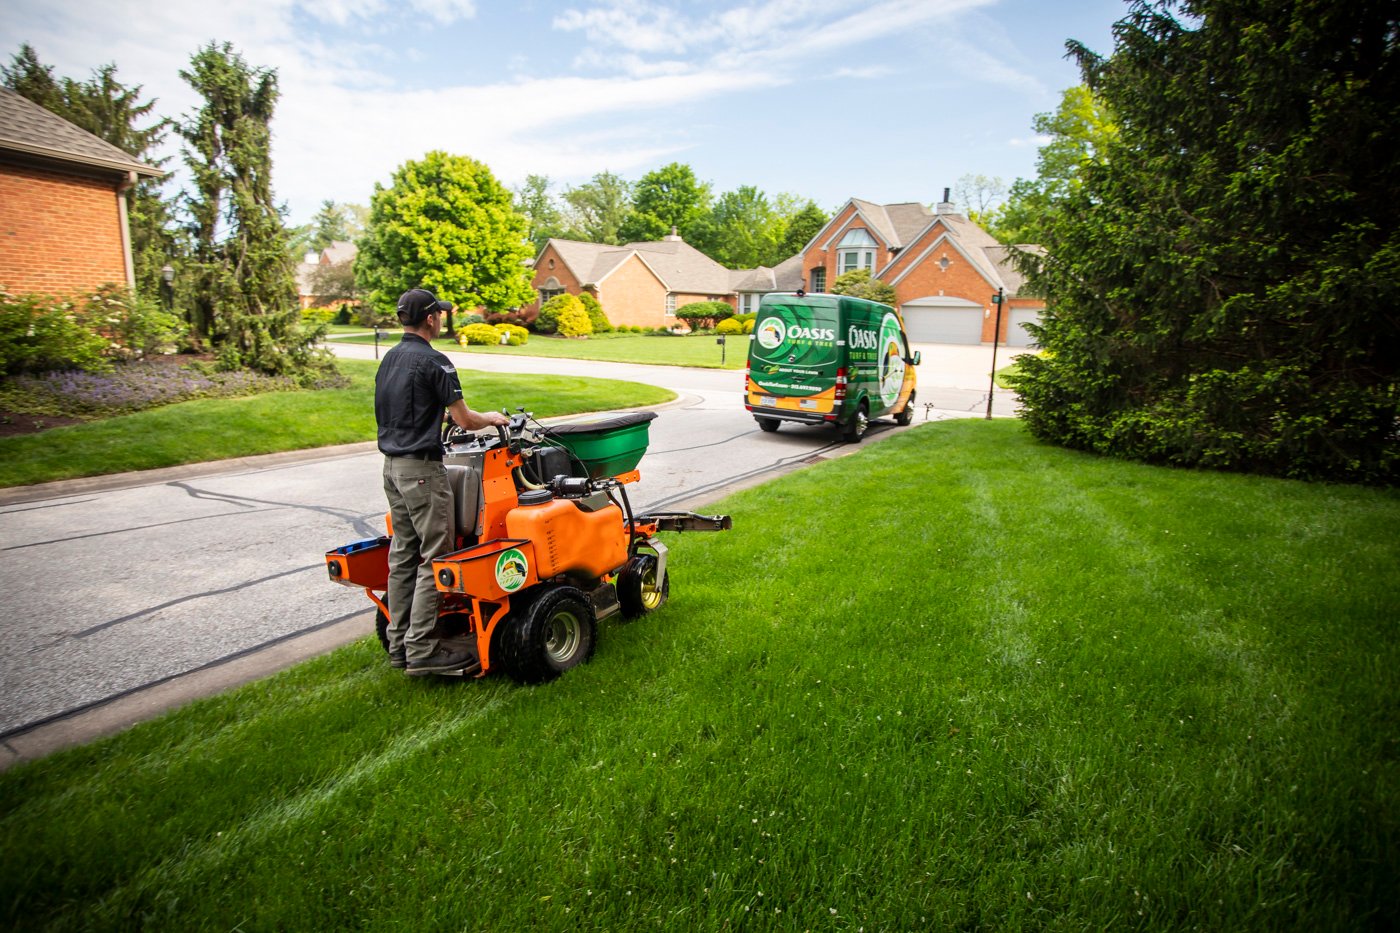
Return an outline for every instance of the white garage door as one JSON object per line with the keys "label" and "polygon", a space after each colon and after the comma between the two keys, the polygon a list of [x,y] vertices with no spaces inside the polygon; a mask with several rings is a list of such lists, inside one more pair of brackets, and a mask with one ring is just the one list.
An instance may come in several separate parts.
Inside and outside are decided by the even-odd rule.
{"label": "white garage door", "polygon": [[1029,323],[1037,324],[1041,321],[1039,311],[1034,309],[1012,309],[1009,324],[1007,345],[1015,347],[1031,347],[1036,345],[1033,337],[1025,330],[1024,324]]}
{"label": "white garage door", "polygon": [[903,304],[901,309],[910,343],[979,344],[981,340],[984,312],[982,308],[970,302],[959,299],[943,299],[938,303],[916,301]]}

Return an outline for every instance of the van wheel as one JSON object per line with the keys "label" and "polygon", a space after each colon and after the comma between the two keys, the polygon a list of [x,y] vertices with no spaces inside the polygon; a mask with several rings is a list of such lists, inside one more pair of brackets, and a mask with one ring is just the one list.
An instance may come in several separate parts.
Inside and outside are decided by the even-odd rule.
{"label": "van wheel", "polygon": [[905,407],[900,412],[895,415],[895,420],[898,425],[903,426],[907,426],[913,421],[913,412],[915,397],[915,393],[911,392]]}
{"label": "van wheel", "polygon": [[861,401],[857,410],[844,432],[844,439],[850,443],[859,443],[865,434],[869,424],[868,411],[868,405],[866,401]]}
{"label": "van wheel", "polygon": [[767,433],[773,433],[778,431],[780,423],[779,419],[756,417],[755,419],[760,429]]}

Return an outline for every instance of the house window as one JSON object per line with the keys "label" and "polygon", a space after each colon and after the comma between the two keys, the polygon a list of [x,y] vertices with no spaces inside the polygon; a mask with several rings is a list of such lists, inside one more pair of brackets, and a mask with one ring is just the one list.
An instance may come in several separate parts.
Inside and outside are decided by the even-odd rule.
{"label": "house window", "polygon": [[674,294],[668,292],[666,296],[665,305],[665,316],[674,318],[676,310],[676,298]]}
{"label": "house window", "polygon": [[849,231],[838,245],[838,275],[859,269],[865,269],[873,271],[876,247],[875,241],[865,229],[854,228]]}
{"label": "house window", "polygon": [[553,297],[563,294],[565,290],[561,288],[549,289],[551,288],[539,288],[540,304],[542,305]]}
{"label": "house window", "polygon": [[756,311],[756,307],[759,296],[751,293],[745,293],[740,296],[740,313],[746,314]]}
{"label": "house window", "polygon": [[810,278],[811,290],[814,293],[824,293],[826,290],[826,272],[825,268],[817,268],[812,270]]}

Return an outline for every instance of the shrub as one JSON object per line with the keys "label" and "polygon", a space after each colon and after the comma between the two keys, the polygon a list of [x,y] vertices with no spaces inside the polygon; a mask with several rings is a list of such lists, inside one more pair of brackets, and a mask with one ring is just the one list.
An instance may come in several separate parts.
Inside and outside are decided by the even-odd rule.
{"label": "shrub", "polygon": [[334,308],[314,307],[301,309],[301,316],[303,323],[309,326],[316,326],[332,323],[337,317],[338,312]]}
{"label": "shrub", "polygon": [[752,334],[755,327],[755,320],[751,318],[743,323],[743,332],[746,334]]}
{"label": "shrub", "polygon": [[11,294],[0,288],[0,374],[61,368],[100,371],[111,367],[102,354],[108,343],[81,324],[79,313],[71,302],[61,302],[45,296]]}
{"label": "shrub", "polygon": [[733,316],[734,310],[728,303],[720,301],[694,302],[680,307],[676,312],[676,317],[686,322],[692,330],[707,329],[715,327],[718,322]]}
{"label": "shrub", "polygon": [[565,293],[551,298],[542,305],[534,323],[535,331],[541,333],[556,333],[559,329],[558,321],[561,313],[567,310],[576,310],[587,318],[587,312],[577,296]]}
{"label": "shrub", "polygon": [[84,300],[81,318],[89,328],[107,343],[104,355],[114,359],[129,360],[170,353],[175,350],[182,328],[180,320],[174,315],[164,310],[154,301],[139,297],[129,288],[113,285],[105,285]]}
{"label": "shrub", "polygon": [[461,326],[468,326],[477,323],[490,323],[494,325],[497,322],[486,322],[483,316],[478,313],[471,313],[462,316],[459,322]]}
{"label": "shrub", "polygon": [[346,303],[342,303],[339,307],[338,311],[334,318],[333,323],[340,325],[347,325],[351,323],[352,319],[351,309],[350,305]]}
{"label": "shrub", "polygon": [[529,330],[519,325],[504,322],[491,325],[499,334],[506,334],[509,346],[520,346],[528,342]]}
{"label": "shrub", "polygon": [[896,292],[893,286],[879,279],[872,279],[869,269],[856,269],[837,277],[830,289],[830,293],[855,297],[891,305],[895,304]]}
{"label": "shrub", "polygon": [[731,318],[720,321],[715,328],[716,333],[722,335],[736,335],[744,333],[745,324],[737,320]]}
{"label": "shrub", "polygon": [[577,307],[569,307],[559,313],[557,322],[558,332],[562,335],[568,337],[580,337],[587,336],[593,332],[592,324],[587,312],[583,307],[581,302],[574,301]]}
{"label": "shrub", "polygon": [[601,305],[591,293],[583,292],[578,297],[589,317],[594,333],[611,333],[614,329],[607,318]]}
{"label": "shrub", "polygon": [[483,323],[473,323],[459,330],[457,340],[462,346],[477,345],[494,345],[500,343],[500,334],[494,326]]}

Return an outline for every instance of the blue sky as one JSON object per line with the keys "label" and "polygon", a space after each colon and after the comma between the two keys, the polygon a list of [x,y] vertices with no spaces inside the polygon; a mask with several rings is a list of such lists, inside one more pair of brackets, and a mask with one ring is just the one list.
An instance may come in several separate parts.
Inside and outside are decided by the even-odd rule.
{"label": "blue sky", "polygon": [[252,65],[277,69],[282,93],[274,125],[274,189],[293,222],[307,222],[324,199],[368,204],[375,183],[388,184],[395,167],[434,148],[478,158],[511,188],[530,174],[549,175],[557,192],[607,169],[631,180],[670,161],[686,162],[719,193],[744,185],[811,198],[830,211],[852,196],[879,202],[935,201],[964,174],[1031,178],[1038,144],[1031,127],[1034,114],[1055,109],[1062,89],[1078,82],[1078,71],[1062,56],[1069,37],[1103,53],[1111,50],[1111,25],[1127,11],[1123,0],[754,0],[739,3],[654,0],[10,0],[0,12],[0,50],[7,60],[27,40],[59,75],[85,78],[95,66],[114,61],[124,82],[141,85],[162,114],[179,117],[200,103],[177,74],[197,48],[210,41],[231,41]]}

